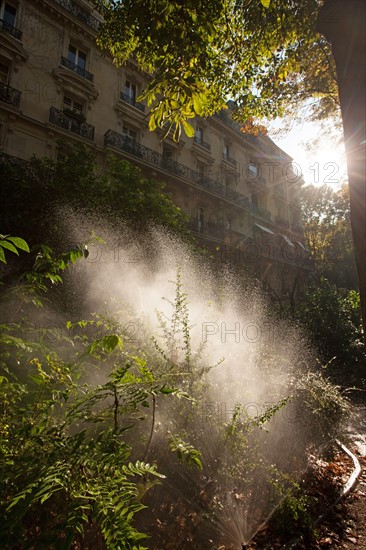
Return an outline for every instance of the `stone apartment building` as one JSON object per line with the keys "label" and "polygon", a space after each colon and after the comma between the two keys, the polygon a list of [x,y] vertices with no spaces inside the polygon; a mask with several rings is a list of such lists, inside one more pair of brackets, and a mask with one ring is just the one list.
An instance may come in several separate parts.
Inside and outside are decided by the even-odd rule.
{"label": "stone apartment building", "polygon": [[176,204],[190,216],[192,233],[221,260],[230,260],[247,268],[269,285],[279,297],[289,296],[310,269],[304,244],[298,193],[302,183],[301,176],[293,169],[291,158],[263,134],[257,137],[244,134],[231,118],[230,108],[209,119],[195,119],[195,139],[182,136],[177,144],[169,137],[163,140],[161,131],[148,131],[148,109],[137,100],[149,76],[140,72],[132,62],[121,68],[115,67],[109,57],[97,49],[95,41],[101,17],[86,0],[0,0],[0,152],[26,160],[32,155],[55,157],[59,139],[88,144],[102,161],[108,151],[139,166],[145,175],[163,181]]}

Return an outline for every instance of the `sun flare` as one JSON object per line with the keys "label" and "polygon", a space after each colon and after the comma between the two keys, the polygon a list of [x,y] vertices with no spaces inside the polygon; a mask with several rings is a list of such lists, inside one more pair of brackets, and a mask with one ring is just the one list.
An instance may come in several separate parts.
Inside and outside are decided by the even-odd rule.
{"label": "sun flare", "polygon": [[348,181],[346,160],[343,140],[334,132],[329,134],[322,132],[322,129],[317,124],[304,123],[295,125],[285,137],[272,137],[275,143],[291,155],[294,163],[296,172],[303,177],[305,184],[311,184],[316,186],[327,185],[335,189],[340,188],[344,183]]}

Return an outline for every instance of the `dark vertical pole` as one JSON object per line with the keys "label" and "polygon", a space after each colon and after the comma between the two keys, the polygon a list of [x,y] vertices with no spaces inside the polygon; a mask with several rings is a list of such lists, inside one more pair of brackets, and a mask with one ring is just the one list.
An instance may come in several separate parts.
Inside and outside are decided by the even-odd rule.
{"label": "dark vertical pole", "polygon": [[324,5],[319,9],[318,29],[327,39],[331,44],[336,66],[343,125],[348,171],[352,230],[361,299],[361,304],[365,343],[366,347],[366,172],[366,136],[365,132],[366,110],[366,0],[325,0]]}

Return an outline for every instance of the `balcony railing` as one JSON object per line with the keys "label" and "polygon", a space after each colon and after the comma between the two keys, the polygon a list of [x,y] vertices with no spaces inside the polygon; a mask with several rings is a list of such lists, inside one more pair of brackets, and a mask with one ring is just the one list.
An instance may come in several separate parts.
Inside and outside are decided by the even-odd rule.
{"label": "balcony railing", "polygon": [[86,10],[80,6],[72,0],[53,0],[53,2],[59,5],[73,15],[82,22],[93,29],[94,31],[98,32],[101,26],[101,22],[93,16]]}
{"label": "balcony railing", "polygon": [[61,65],[71,70],[86,79],[92,83],[94,79],[94,75],[78,65],[74,63],[67,58],[63,57],[61,57]]}
{"label": "balcony railing", "polygon": [[242,206],[249,208],[251,207],[251,203],[249,197],[245,196],[227,186],[223,188],[223,193],[226,198],[241,205]]}
{"label": "balcony railing", "polygon": [[142,103],[138,102],[133,98],[127,94],[123,93],[120,94],[120,98],[123,102],[127,103],[132,106],[144,113],[145,111],[145,107]]}
{"label": "balcony railing", "polygon": [[138,143],[134,140],[128,137],[108,129],[104,137],[104,146],[111,146],[128,153],[146,162],[183,178],[193,183],[202,188],[215,193],[227,199],[236,204],[246,208],[250,207],[249,201],[247,197],[233,190],[226,188],[221,183],[206,176],[170,158],[166,158],[161,154],[146,147]]}
{"label": "balcony railing", "polygon": [[0,18],[0,29],[7,33],[11,35],[15,38],[21,41],[22,39],[22,32],[18,29],[4,20]]}
{"label": "balcony railing", "polygon": [[55,108],[56,107],[50,107],[49,122],[69,131],[80,136],[92,141],[94,140],[94,126],[91,125],[73,116]]}
{"label": "balcony railing", "polygon": [[224,153],[223,154],[223,159],[228,163],[235,167],[236,167],[236,160],[229,156],[228,154]]}
{"label": "balcony railing", "polygon": [[228,230],[226,230],[224,226],[215,223],[202,221],[196,218],[191,218],[189,225],[189,229],[194,232],[213,238],[224,241],[227,235]]}
{"label": "balcony railing", "polygon": [[19,108],[20,103],[21,91],[20,91],[9,86],[3,83],[0,83],[0,101],[4,102],[14,107]]}
{"label": "balcony railing", "polygon": [[263,189],[266,185],[266,179],[262,176],[258,174],[256,175],[252,173],[247,170],[247,183],[252,186]]}
{"label": "balcony railing", "polygon": [[195,143],[203,147],[209,151],[211,150],[211,145],[205,142],[199,137],[195,136],[194,139],[194,143]]}
{"label": "balcony railing", "polygon": [[248,237],[244,234],[225,227],[221,224],[209,221],[202,221],[196,218],[191,218],[189,224],[189,229],[193,232],[213,238],[233,245],[245,241]]}

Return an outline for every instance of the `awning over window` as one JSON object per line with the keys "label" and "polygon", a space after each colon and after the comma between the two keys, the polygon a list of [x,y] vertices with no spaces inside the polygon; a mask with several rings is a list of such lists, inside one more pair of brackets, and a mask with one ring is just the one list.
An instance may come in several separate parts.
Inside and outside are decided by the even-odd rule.
{"label": "awning over window", "polygon": [[285,240],[288,245],[295,248],[295,246],[291,240],[285,235],[281,234],[280,236]]}
{"label": "awning over window", "polygon": [[258,227],[260,229],[265,232],[275,236],[276,234],[268,228],[265,227],[259,224],[255,223],[254,226]]}

